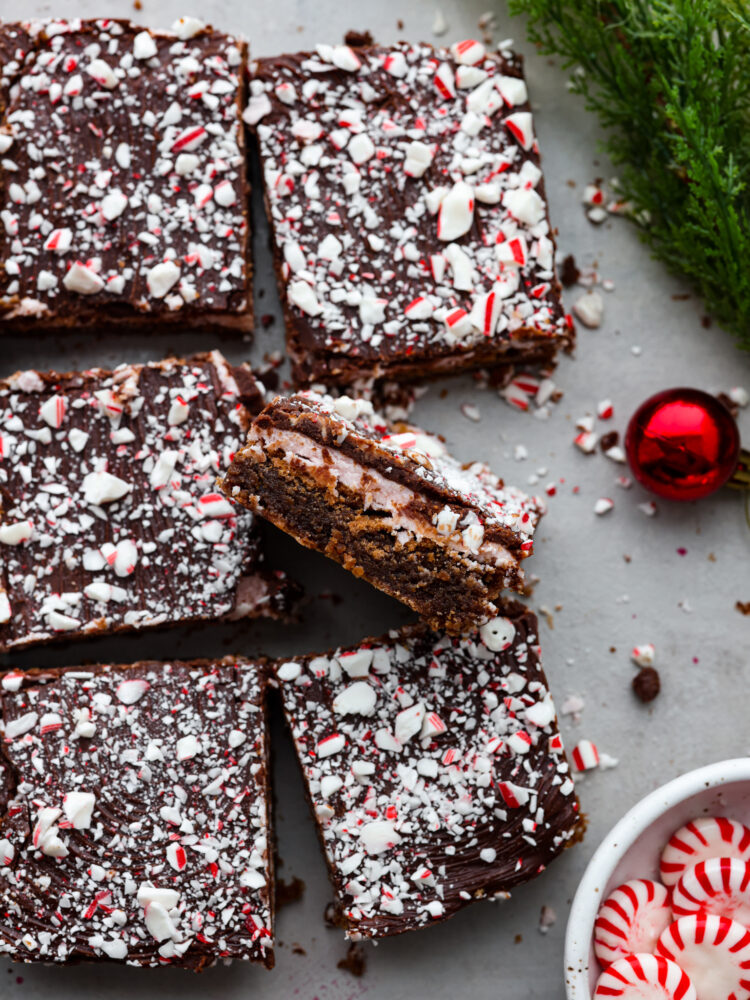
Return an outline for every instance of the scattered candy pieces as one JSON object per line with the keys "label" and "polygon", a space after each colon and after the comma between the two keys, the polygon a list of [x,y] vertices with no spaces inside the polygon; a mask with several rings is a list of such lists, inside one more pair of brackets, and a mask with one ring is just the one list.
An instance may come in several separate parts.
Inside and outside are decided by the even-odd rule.
{"label": "scattered candy pieces", "polygon": [[604,302],[600,295],[595,291],[589,291],[577,299],[573,306],[573,310],[577,318],[587,327],[592,329],[600,327],[603,318],[604,308]]}
{"label": "scattered candy pieces", "polygon": [[574,765],[578,771],[586,771],[595,768],[599,765],[599,753],[597,747],[592,741],[584,739],[578,742],[572,752],[572,757]]}
{"label": "scattered candy pieces", "polygon": [[647,643],[642,645],[638,645],[634,647],[631,653],[631,658],[633,662],[640,666],[653,666],[655,655],[655,646],[651,643]]}

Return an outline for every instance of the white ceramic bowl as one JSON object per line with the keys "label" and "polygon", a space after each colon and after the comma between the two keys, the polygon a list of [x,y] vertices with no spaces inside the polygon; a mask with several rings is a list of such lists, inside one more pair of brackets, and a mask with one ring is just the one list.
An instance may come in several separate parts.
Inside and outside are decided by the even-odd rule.
{"label": "white ceramic bowl", "polygon": [[750,825],[750,757],[718,762],[687,773],[671,781],[640,800],[615,826],[600,845],[586,869],[575,896],[568,921],[565,946],[565,980],[568,1000],[591,1000],[601,968],[595,957],[593,947],[593,928],[599,906],[617,885],[632,878],[658,878],[658,863],[661,851],[671,835],[683,824],[699,816],[716,814],[735,818]]}

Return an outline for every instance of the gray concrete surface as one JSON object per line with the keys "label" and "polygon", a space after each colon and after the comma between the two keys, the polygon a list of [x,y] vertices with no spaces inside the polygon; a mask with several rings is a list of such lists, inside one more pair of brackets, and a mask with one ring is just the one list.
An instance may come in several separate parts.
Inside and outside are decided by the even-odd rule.
{"label": "gray concrete surface", "polygon": [[[615,290],[605,294],[605,322],[598,331],[580,330],[576,358],[562,362],[554,378],[566,394],[546,421],[513,410],[490,391],[479,391],[468,377],[433,385],[416,406],[414,420],[445,435],[455,453],[465,459],[481,457],[520,486],[541,467],[540,486],[558,481],[528,571],[541,577],[531,602],[553,613],[541,629],[546,669],[559,707],[569,693],[585,697],[581,723],[562,722],[569,747],[585,735],[620,762],[616,768],[585,777],[579,790],[590,823],[587,839],[506,904],[477,904],[447,924],[368,949],[366,974],[359,980],[336,967],[347,948],[339,932],[326,929],[322,914],[330,893],[284,730],[276,724],[275,773],[281,876],[297,875],[307,883],[304,899],[280,912],[276,971],[271,973],[238,965],[211,970],[199,979],[169,969],[155,974],[113,967],[60,969],[0,966],[1,999],[122,1000],[139,995],[167,1000],[236,1000],[251,995],[268,1000],[415,1000],[455,1000],[562,1000],[563,936],[569,904],[584,867],[607,828],[642,795],[676,774],[702,764],[748,753],[750,620],[733,609],[736,600],[750,601],[750,536],[739,497],[726,491],[697,505],[658,504],[658,516],[649,519],[637,508],[647,497],[639,488],[623,491],[613,481],[622,470],[600,455],[585,456],[572,446],[575,420],[608,396],[616,405],[612,425],[622,431],[632,410],[648,395],[666,386],[685,384],[716,390],[750,382],[749,362],[719,330],[702,328],[700,302],[673,298],[686,290],[653,261],[621,218],[594,229],[580,209],[583,184],[611,171],[598,157],[596,123],[566,91],[563,72],[522,44],[522,25],[509,20],[501,3],[496,38],[516,37],[527,56],[527,70],[560,248],[615,282]],[[73,664],[88,660],[248,652],[281,654],[359,639],[410,619],[405,609],[274,532],[269,539],[273,558],[304,582],[311,599],[299,626],[220,625],[57,648],[16,657],[17,665]],[[283,0],[250,3],[204,0],[190,12],[248,36],[259,56],[339,38],[348,27],[368,28],[384,41],[403,37],[429,40],[438,2],[450,27],[446,41],[472,35],[490,0],[383,0],[379,3]],[[279,319],[250,346],[235,339],[173,334],[92,340],[73,334],[63,342],[3,339],[2,371],[32,366],[71,367],[158,358],[171,349],[183,353],[216,345],[232,359],[256,358],[283,345]],[[167,26],[186,9],[176,0],[144,0],[140,15],[127,0],[0,0],[2,17],[132,15],[153,26]],[[630,694],[632,644],[654,642],[664,693],[648,708]],[[255,209],[258,311],[279,313],[259,205]],[[544,937],[538,930],[540,908],[546,904],[555,909],[558,921]],[[592,512],[600,496],[614,497],[616,509],[602,518]],[[481,422],[469,422],[459,410],[464,401],[479,405]],[[529,449],[526,461],[513,460],[517,443]],[[746,442],[750,437],[750,412],[740,418]],[[342,595],[339,605],[320,595],[327,591]]]}

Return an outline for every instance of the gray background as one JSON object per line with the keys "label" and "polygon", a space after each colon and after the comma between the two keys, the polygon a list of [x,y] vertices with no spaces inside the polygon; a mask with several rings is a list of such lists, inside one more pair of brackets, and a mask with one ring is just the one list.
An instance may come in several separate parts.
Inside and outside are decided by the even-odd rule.
{"label": "gray background", "polygon": [[[286,737],[278,722],[275,733],[277,814],[282,877],[299,876],[307,883],[304,898],[279,913],[277,967],[273,973],[238,965],[212,969],[199,979],[173,970],[152,973],[111,966],[69,969],[0,966],[0,997],[63,1000],[162,995],[163,999],[262,996],[267,1000],[453,998],[459,993],[481,1000],[561,999],[564,994],[562,967],[564,929],[569,905],[582,871],[602,836],[629,806],[657,785],[692,767],[749,752],[747,679],[750,621],[734,609],[735,600],[750,601],[750,536],[739,496],[727,491],[699,504],[676,505],[658,501],[659,516],[646,518],[636,505],[648,498],[637,486],[626,492],[613,483],[622,470],[601,455],[585,456],[572,446],[575,420],[608,396],[616,405],[613,426],[622,431],[632,410],[652,392],[679,383],[715,390],[750,382],[748,360],[719,329],[702,329],[700,302],[672,299],[686,290],[653,261],[624,220],[615,218],[596,229],[586,219],[579,202],[584,183],[611,172],[598,157],[596,124],[565,88],[565,74],[522,42],[523,30],[498,4],[496,38],[516,37],[525,53],[554,224],[559,228],[559,247],[615,282],[615,290],[605,294],[605,322],[596,332],[580,328],[576,358],[562,361],[554,379],[566,394],[547,422],[513,410],[490,391],[478,391],[468,377],[433,384],[414,410],[415,421],[445,435],[454,453],[466,461],[479,456],[520,487],[542,466],[541,486],[558,480],[528,571],[541,577],[531,604],[551,609],[554,620],[541,626],[545,665],[559,707],[570,692],[582,695],[586,703],[579,726],[562,720],[568,747],[586,736],[620,761],[618,768],[589,775],[578,786],[589,825],[587,839],[505,904],[476,904],[446,924],[367,949],[367,970],[362,980],[336,968],[347,948],[340,932],[325,928],[322,914],[330,893]],[[375,634],[409,619],[404,608],[278,534],[270,534],[271,556],[306,585],[310,599],[301,624],[214,626],[71,645],[16,657],[13,665],[75,664],[96,658],[123,661],[144,657],[314,650]],[[376,4],[359,1],[259,0],[253,3],[205,0],[190,12],[176,0],[146,0],[140,14],[126,0],[0,0],[2,17],[128,15],[162,28],[186,11],[250,38],[254,54],[267,55],[338,39],[347,28],[369,28],[382,41],[432,39],[431,27],[438,2],[450,26],[445,42],[473,35],[489,0],[382,0]],[[65,368],[151,359],[216,346],[235,361],[284,347],[279,319],[250,346],[236,339],[172,334],[92,340],[71,333],[62,342],[3,339],[2,373],[29,366]],[[664,693],[648,708],[630,694],[632,645],[654,642]],[[258,312],[278,312],[261,212],[256,201],[255,224]],[[537,929],[542,905],[553,906],[558,920],[545,937]],[[614,497],[616,508],[603,518],[592,512],[600,496]],[[459,407],[470,400],[481,408],[481,422],[467,421]],[[526,462],[512,458],[517,443],[529,449]],[[750,412],[740,416],[746,442],[750,437]],[[342,596],[341,604],[319,596],[327,591]],[[568,307],[582,290],[570,290]]]}

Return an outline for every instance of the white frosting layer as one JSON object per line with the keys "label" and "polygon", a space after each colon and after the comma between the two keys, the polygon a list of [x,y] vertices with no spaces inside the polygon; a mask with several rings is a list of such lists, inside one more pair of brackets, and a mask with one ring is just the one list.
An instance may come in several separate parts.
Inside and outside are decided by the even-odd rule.
{"label": "white frosting layer", "polygon": [[361,494],[364,509],[384,511],[389,514],[393,533],[406,532],[417,538],[424,538],[499,568],[516,564],[516,558],[498,542],[484,540],[484,531],[474,511],[463,508],[453,509],[446,505],[435,518],[436,524],[406,509],[420,495],[413,490],[389,479],[375,469],[363,466],[337,449],[325,446],[298,432],[277,429],[263,430],[253,425],[246,446],[258,460],[265,460],[265,451],[281,451],[285,462],[315,469],[317,477],[324,470],[334,490],[340,484]]}

